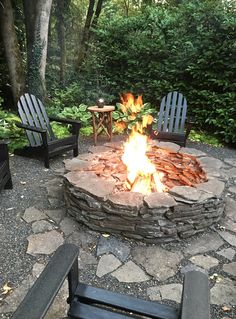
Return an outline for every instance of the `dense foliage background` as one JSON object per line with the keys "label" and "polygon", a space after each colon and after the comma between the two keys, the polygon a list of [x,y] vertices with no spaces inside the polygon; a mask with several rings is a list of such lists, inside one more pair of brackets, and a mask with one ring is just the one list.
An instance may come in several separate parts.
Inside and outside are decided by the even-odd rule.
{"label": "dense foliage background", "polygon": [[[153,4],[145,2],[132,2],[128,11],[119,0],[106,1],[96,27],[91,29],[91,33],[86,45],[86,53],[82,63],[77,64],[77,50],[80,42],[85,12],[86,1],[77,1],[71,1],[65,12],[65,26],[67,59],[65,76],[62,83],[60,76],[57,24],[57,13],[55,4],[52,12],[49,39],[46,76],[48,97],[46,102],[49,106],[51,113],[61,113],[65,107],[73,107],[74,113],[80,104],[92,105],[100,95],[109,103],[119,102],[119,94],[130,91],[136,95],[143,94],[143,102],[148,102],[158,110],[161,98],[170,91],[175,90],[182,92],[186,96],[188,103],[188,115],[193,116],[195,120],[195,127],[204,129],[217,135],[226,143],[236,143],[236,18],[236,7],[234,1],[218,0],[199,0],[165,1]],[[0,81],[0,88],[5,101],[4,106],[11,108],[7,83],[6,67],[2,53],[0,48],[0,71],[5,73]],[[21,7],[18,3],[15,10],[17,18],[16,22],[21,41],[21,50],[24,54],[24,30],[21,24]],[[84,118],[85,124],[90,120],[79,113]],[[66,114],[71,112],[66,108]]]}

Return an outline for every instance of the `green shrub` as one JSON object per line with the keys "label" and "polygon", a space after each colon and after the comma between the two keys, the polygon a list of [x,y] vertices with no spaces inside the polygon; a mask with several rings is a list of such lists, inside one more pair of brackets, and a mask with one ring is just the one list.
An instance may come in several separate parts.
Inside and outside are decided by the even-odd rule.
{"label": "green shrub", "polygon": [[12,152],[16,149],[18,149],[22,148],[28,144],[28,141],[25,134],[25,131],[17,127],[15,123],[20,122],[20,118],[15,114],[11,112],[0,108],[0,139],[10,140],[9,146],[8,144],[10,152]]}
{"label": "green shrub", "polygon": [[[87,106],[83,104],[78,105],[80,106],[65,107],[62,111],[58,112],[58,107],[56,106],[55,110],[51,105],[50,110],[50,114],[62,118],[66,118],[71,119],[78,120],[81,122],[82,126],[80,131],[81,135],[89,136],[92,132],[91,119],[91,113],[87,110]],[[51,124],[55,133],[55,134],[58,138],[63,137],[69,135],[69,125],[67,126],[57,122],[55,122]]]}
{"label": "green shrub", "polygon": [[101,18],[99,28],[96,33],[96,38],[90,46],[88,57],[84,64],[83,75],[88,83],[105,83],[104,89],[112,96],[116,96],[120,93],[130,91],[143,95],[144,102],[148,101],[158,109],[162,97],[170,91],[176,90],[181,92],[186,96],[188,103],[188,114],[195,117],[196,127],[207,129],[216,133],[225,143],[236,143],[236,137],[236,85],[235,81],[236,73],[236,62],[233,58],[236,54],[235,36],[236,32],[235,6],[232,1],[210,0],[199,1],[195,0],[184,0],[178,7],[158,5],[144,9],[142,13],[129,17],[114,16],[112,20],[105,16]]}

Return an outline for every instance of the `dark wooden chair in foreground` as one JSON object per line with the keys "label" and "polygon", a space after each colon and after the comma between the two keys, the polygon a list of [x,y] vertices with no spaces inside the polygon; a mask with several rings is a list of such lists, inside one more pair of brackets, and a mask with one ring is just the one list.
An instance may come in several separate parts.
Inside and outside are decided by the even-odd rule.
{"label": "dark wooden chair in foreground", "polygon": [[13,315],[12,319],[39,319],[44,317],[59,289],[68,275],[69,291],[68,302],[70,306],[68,313],[68,317],[74,319],[119,319],[142,318],[167,319],[209,319],[209,294],[208,279],[206,275],[197,271],[186,273],[183,286],[182,299],[179,309],[171,306],[144,300],[129,296],[108,291],[100,288],[96,288],[85,284],[79,283],[78,278],[78,247],[72,244],[65,244],[60,246],[44,270]]}
{"label": "dark wooden chair in foreground", "polygon": [[160,108],[159,115],[158,119],[156,119],[157,125],[157,129],[155,130],[149,127],[149,132],[152,138],[157,139],[161,141],[172,142],[180,145],[181,146],[186,146],[186,141],[190,133],[191,128],[193,123],[192,121],[187,121],[187,100],[181,93],[173,91],[175,92],[169,92],[162,100]]}
{"label": "dark wooden chair in foreground", "polygon": [[7,145],[4,141],[0,141],[0,190],[5,189],[12,189],[12,182],[10,170],[9,165],[9,158]]}
{"label": "dark wooden chair in foreground", "polygon": [[[49,158],[62,153],[69,150],[73,150],[74,157],[78,155],[78,140],[81,124],[79,121],[67,119],[63,119],[55,117],[48,117],[46,113],[45,109],[41,101],[33,95],[27,93],[22,96],[18,102],[18,110],[22,123],[23,124],[17,123],[17,126],[26,130],[26,133],[29,141],[30,147],[26,150],[29,152],[36,152],[44,157],[44,163],[46,168],[49,168]],[[55,121],[66,124],[70,124],[72,127],[72,135],[68,137],[60,139],[57,139],[54,134],[51,126],[49,121]]]}

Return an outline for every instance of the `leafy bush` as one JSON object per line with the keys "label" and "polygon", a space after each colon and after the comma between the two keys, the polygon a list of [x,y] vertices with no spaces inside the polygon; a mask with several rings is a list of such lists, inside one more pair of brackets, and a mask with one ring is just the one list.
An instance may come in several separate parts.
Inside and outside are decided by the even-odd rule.
{"label": "leafy bush", "polygon": [[[50,110],[50,114],[62,118],[66,118],[71,119],[78,120],[81,122],[82,126],[80,131],[81,135],[89,136],[92,132],[91,121],[91,113],[87,110],[87,106],[83,104],[78,105],[80,106],[65,107],[62,111],[57,112],[59,108],[56,106],[55,110],[51,105]],[[57,137],[63,137],[69,135],[69,125],[67,126],[57,122],[53,122],[52,125],[54,131]]]}
{"label": "leafy bush", "polygon": [[28,144],[28,141],[26,137],[25,132],[24,130],[18,128],[15,123],[20,121],[19,117],[15,114],[9,111],[4,110],[0,108],[0,139],[3,139],[11,141],[10,142],[8,146],[10,151],[13,152],[15,149],[22,148]]}
{"label": "leafy bush", "polygon": [[116,109],[113,113],[113,119],[115,120],[114,127],[116,132],[121,133],[126,132],[126,133],[130,132],[134,128],[142,132],[148,125],[152,123],[153,119],[152,115],[154,110],[153,110],[148,102],[143,105],[141,95],[136,100],[130,92],[122,97],[122,103],[116,103]]}
{"label": "leafy bush", "polygon": [[88,83],[105,83],[104,89],[111,95],[116,96],[123,91],[132,91],[143,95],[144,100],[159,108],[161,98],[170,91],[176,90],[181,92],[186,96],[188,103],[188,115],[194,116],[198,128],[208,129],[221,137],[225,143],[236,143],[236,96],[235,89],[236,61],[232,57],[236,56],[235,33],[235,7],[231,1],[211,0],[183,0],[178,8],[168,5],[158,5],[144,9],[142,13],[126,18],[117,15],[111,19],[105,16],[100,21],[100,26],[96,33],[96,37],[90,48],[87,61],[85,61],[83,75]]}

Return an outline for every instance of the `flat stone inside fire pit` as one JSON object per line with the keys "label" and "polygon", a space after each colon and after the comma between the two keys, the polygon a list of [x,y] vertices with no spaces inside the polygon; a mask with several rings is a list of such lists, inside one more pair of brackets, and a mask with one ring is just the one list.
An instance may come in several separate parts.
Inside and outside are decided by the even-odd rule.
{"label": "flat stone inside fire pit", "polygon": [[[74,159],[65,161],[65,167],[67,172],[64,176],[64,195],[68,213],[76,218],[78,222],[85,224],[92,229],[104,232],[119,233],[127,237],[142,239],[148,242],[167,242],[184,238],[203,231],[209,226],[220,219],[224,210],[224,196],[225,184],[221,170],[222,162],[213,158],[209,158],[206,154],[193,149],[183,148],[171,143],[166,144],[153,142],[152,148],[148,155],[155,163],[157,170],[161,170],[164,175],[164,182],[168,191],[163,193],[154,192],[148,195],[130,191],[126,187],[126,166],[121,162],[122,144],[109,143],[102,147],[92,147],[90,153],[81,155]],[[173,159],[172,163],[169,158]]]}

